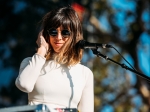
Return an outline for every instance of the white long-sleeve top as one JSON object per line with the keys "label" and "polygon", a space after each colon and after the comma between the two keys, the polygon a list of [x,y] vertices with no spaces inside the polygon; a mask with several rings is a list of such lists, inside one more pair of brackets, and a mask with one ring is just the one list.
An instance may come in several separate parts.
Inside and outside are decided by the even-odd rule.
{"label": "white long-sleeve top", "polygon": [[48,61],[43,57],[37,54],[35,54],[31,57],[25,58],[22,62],[20,68],[19,74],[17,78],[15,83],[18,88],[22,91],[28,93],[28,100],[30,105],[43,104],[47,105],[47,107],[52,108],[76,108],[81,112],[94,112],[94,102],[93,81],[93,74],[90,69],[80,64],[77,64],[73,66],[69,67],[68,67],[58,64],[53,60]]}

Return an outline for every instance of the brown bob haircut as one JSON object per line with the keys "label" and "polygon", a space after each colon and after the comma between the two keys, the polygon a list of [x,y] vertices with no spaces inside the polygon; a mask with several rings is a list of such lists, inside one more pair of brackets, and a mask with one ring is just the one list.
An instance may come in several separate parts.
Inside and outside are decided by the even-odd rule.
{"label": "brown bob haircut", "polygon": [[[83,52],[83,50],[78,47],[76,43],[80,40],[84,39],[83,38],[82,26],[79,18],[77,14],[74,9],[70,6],[66,6],[68,7],[63,7],[52,10],[45,15],[42,20],[43,35],[45,39],[48,43],[49,44],[49,48],[48,53],[46,57],[47,60],[52,59],[53,59],[60,64],[64,64],[68,66],[74,65],[80,62],[82,58]],[[49,36],[47,31],[48,29],[57,28],[61,26],[64,29],[69,29],[71,31],[71,35],[70,37],[65,44],[64,44],[59,53],[55,53],[51,45],[50,44],[50,36]]]}

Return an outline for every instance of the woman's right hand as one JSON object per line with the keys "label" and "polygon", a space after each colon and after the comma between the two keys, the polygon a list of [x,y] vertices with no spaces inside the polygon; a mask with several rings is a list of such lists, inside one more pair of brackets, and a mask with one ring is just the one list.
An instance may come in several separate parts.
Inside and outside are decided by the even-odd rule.
{"label": "woman's right hand", "polygon": [[43,34],[43,30],[39,32],[38,37],[36,41],[37,45],[38,45],[37,54],[41,55],[41,56],[45,57],[46,53],[47,54],[49,47],[49,45],[46,41],[42,34]]}

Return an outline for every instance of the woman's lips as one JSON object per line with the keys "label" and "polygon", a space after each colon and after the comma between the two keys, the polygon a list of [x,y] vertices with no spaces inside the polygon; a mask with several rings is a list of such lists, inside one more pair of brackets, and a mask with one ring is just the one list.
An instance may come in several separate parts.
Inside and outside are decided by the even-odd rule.
{"label": "woman's lips", "polygon": [[55,43],[56,47],[57,45],[58,47],[63,45],[63,43]]}

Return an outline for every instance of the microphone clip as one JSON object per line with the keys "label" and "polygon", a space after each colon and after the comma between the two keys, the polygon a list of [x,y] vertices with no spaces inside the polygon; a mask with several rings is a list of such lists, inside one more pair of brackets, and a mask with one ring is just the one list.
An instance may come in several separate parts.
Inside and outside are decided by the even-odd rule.
{"label": "microphone clip", "polygon": [[97,57],[101,57],[107,60],[108,58],[108,57],[102,54],[96,49],[98,49],[97,45],[96,48],[92,49],[91,49],[94,55],[95,54]]}

